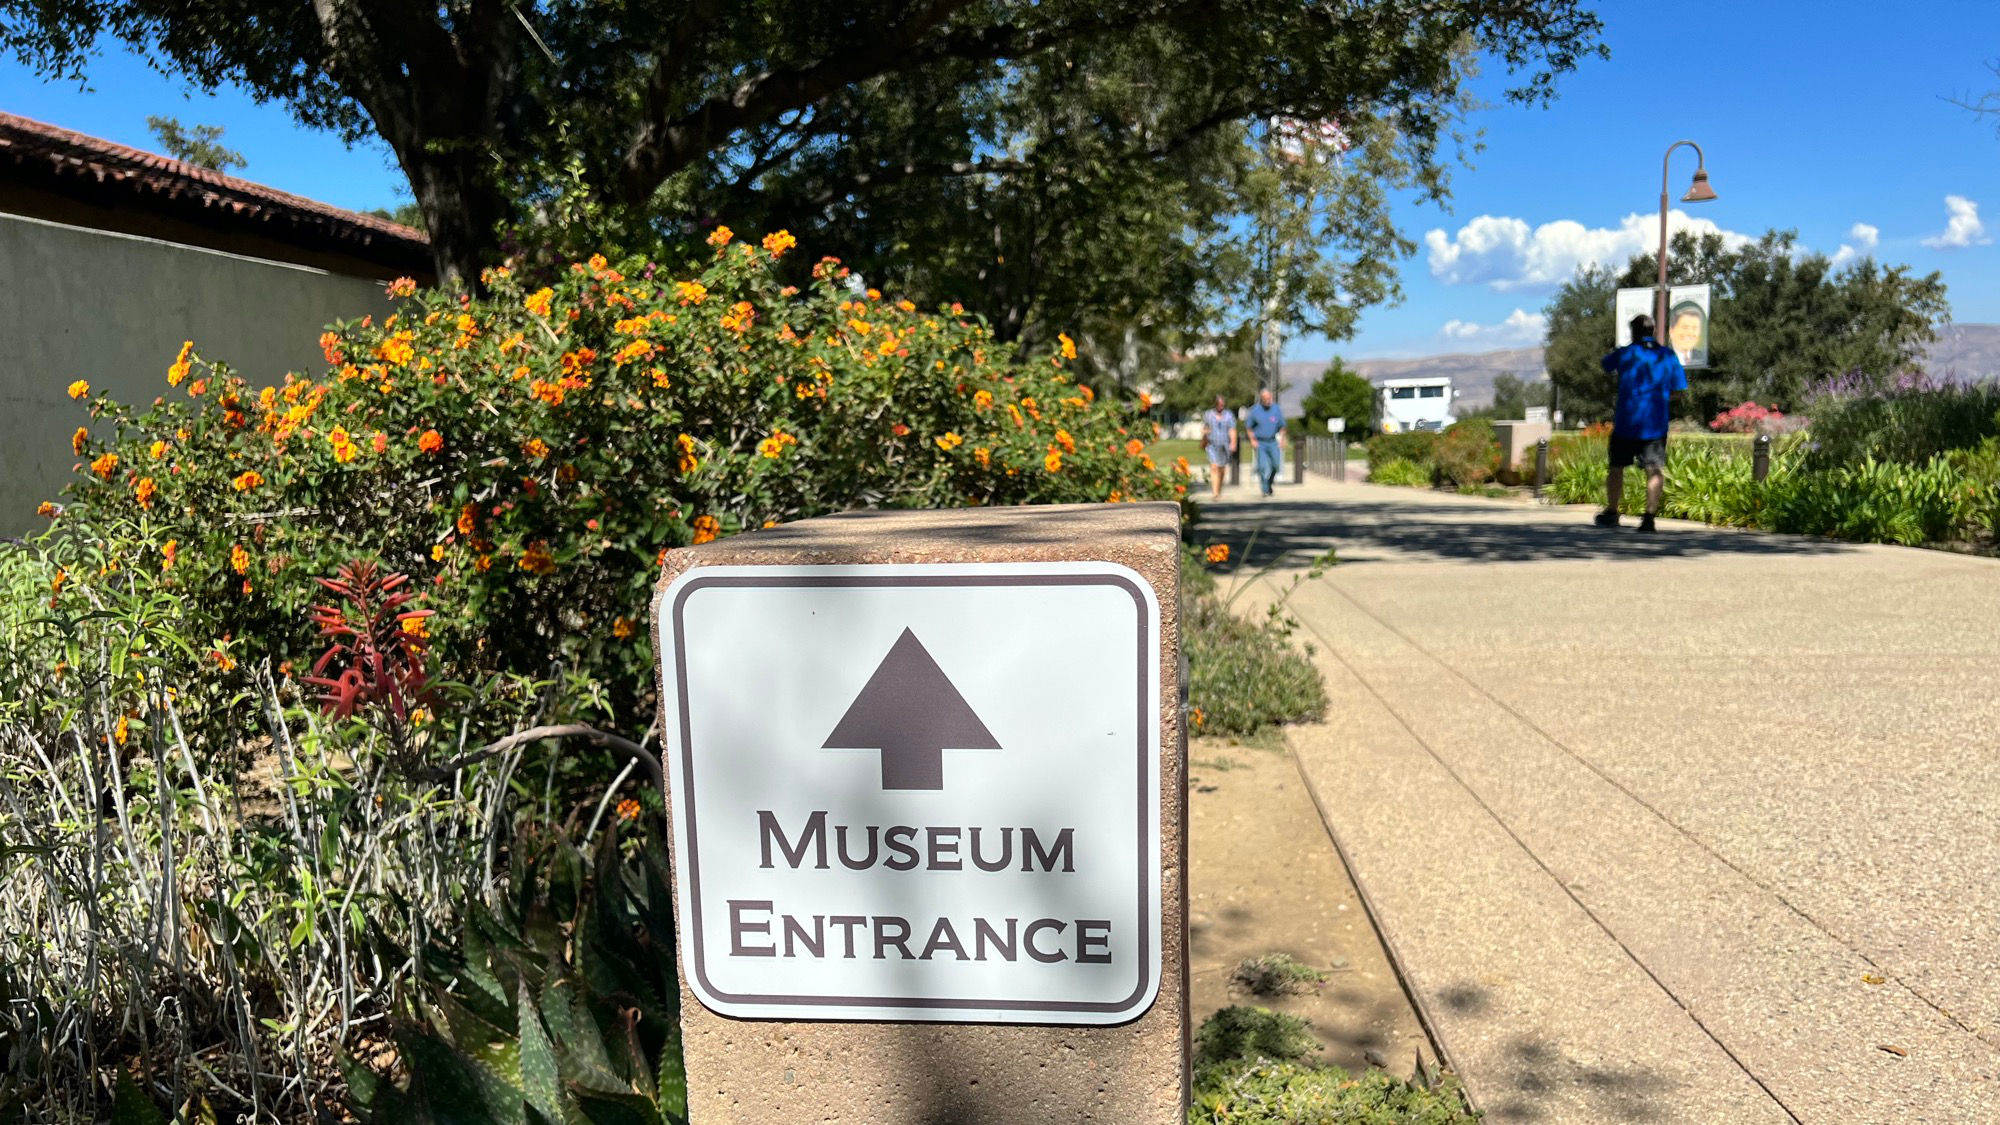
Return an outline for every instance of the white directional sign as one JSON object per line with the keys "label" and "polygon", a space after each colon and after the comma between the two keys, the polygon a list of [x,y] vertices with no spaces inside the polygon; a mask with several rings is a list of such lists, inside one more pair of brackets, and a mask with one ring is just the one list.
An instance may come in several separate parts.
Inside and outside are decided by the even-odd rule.
{"label": "white directional sign", "polygon": [[746,1018],[1110,1024],[1134,1019],[1153,1003],[1160,981],[1159,608],[1149,582],[1109,562],[694,568],[668,587],[659,606],[682,958],[693,992],[715,1013]]}

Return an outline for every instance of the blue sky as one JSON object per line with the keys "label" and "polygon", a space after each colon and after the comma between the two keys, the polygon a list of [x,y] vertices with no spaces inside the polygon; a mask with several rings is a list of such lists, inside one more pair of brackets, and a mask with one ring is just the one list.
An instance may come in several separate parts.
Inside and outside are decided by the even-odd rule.
{"label": "blue sky", "polygon": [[[1992,0],[1934,0],[1896,6],[1876,0],[1604,0],[1598,6],[1612,55],[1567,77],[1549,109],[1519,108],[1498,100],[1507,80],[1496,67],[1478,85],[1493,105],[1474,116],[1487,148],[1456,174],[1450,211],[1403,201],[1396,219],[1421,247],[1403,267],[1404,303],[1365,311],[1354,340],[1296,339],[1287,358],[1361,357],[1483,350],[1539,343],[1541,309],[1577,264],[1599,258],[1618,262],[1656,241],[1659,155],[1684,136],[1702,143],[1718,201],[1686,208],[1690,219],[1751,238],[1772,227],[1796,229],[1807,247],[1943,272],[1958,322],[2000,322],[2000,120],[1976,118],[1946,100],[2000,87],[1986,63],[2000,53],[2000,4]],[[394,205],[405,189],[385,147],[373,144],[348,150],[336,137],[300,129],[278,105],[258,105],[242,93],[188,94],[132,56],[118,52],[93,67],[91,91],[45,82],[10,61],[0,64],[0,108],[139,147],[153,147],[144,119],[149,112],[226,126],[225,143],[246,155],[248,178],[350,208]],[[1694,169],[1691,152],[1675,153],[1671,185],[1677,200]]]}

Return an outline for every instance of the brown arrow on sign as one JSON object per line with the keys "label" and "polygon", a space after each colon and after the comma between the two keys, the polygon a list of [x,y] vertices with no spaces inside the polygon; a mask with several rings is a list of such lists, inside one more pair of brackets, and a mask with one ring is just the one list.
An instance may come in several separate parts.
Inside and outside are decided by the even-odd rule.
{"label": "brown arrow on sign", "polygon": [[882,789],[941,790],[943,750],[1001,749],[1000,745],[910,629],[906,627],[821,748],[880,750]]}

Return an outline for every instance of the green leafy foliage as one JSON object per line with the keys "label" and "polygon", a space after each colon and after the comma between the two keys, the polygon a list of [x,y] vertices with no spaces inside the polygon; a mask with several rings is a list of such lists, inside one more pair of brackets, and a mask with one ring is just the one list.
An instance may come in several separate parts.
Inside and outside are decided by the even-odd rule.
{"label": "green leafy foliage", "polygon": [[1869,458],[1916,465],[1953,451],[1976,448],[1983,441],[2000,435],[2000,383],[1965,383],[1912,378],[1896,386],[1876,387],[1848,378],[1825,387],[1808,405],[1812,441],[1806,461],[1815,468],[1857,464]]}
{"label": "green leafy foliage", "polygon": [[[1939,274],[1915,275],[1905,266],[1883,266],[1869,257],[1837,268],[1824,254],[1800,252],[1794,232],[1770,231],[1756,242],[1730,249],[1719,235],[1676,234],[1668,253],[1670,284],[1709,283],[1714,286],[1709,356],[1711,367],[1690,373],[1690,416],[1705,420],[1738,403],[1750,400],[1796,411],[1819,381],[1854,371],[1877,383],[1906,368],[1935,336],[1935,326],[1949,315],[1945,286]],[[1567,417],[1587,420],[1609,418],[1616,386],[1598,365],[1616,339],[1613,306],[1616,288],[1654,285],[1658,266],[1655,254],[1636,255],[1621,271],[1597,265],[1580,270],[1547,305],[1546,362]]]}
{"label": "green leafy foliage", "polygon": [[1255,995],[1278,995],[1308,992],[1325,981],[1327,973],[1283,953],[1274,953],[1242,960],[1232,972],[1231,981]]}
{"label": "green leafy foliage", "polygon": [[1484,419],[1473,419],[1456,423],[1444,431],[1432,450],[1432,461],[1439,475],[1449,482],[1462,487],[1480,485],[1491,479],[1500,466],[1502,454],[1491,422]]}
{"label": "green leafy foliage", "polygon": [[[100,543],[126,579],[177,597],[176,632],[206,659],[184,662],[181,689],[228,691],[237,662],[309,665],[322,648],[307,615],[321,593],[316,581],[358,558],[413,577],[429,620],[403,623],[426,638],[438,678],[467,684],[567,667],[624,720],[649,714],[653,659],[641,622],[665,550],[773,523],[863,506],[921,507],[1178,498],[1185,474],[1153,463],[1144,448],[1156,435],[1141,409],[1074,383],[1067,339],[1043,355],[1023,356],[962,309],[926,310],[858,288],[846,269],[826,259],[803,292],[783,283],[779,260],[792,244],[783,233],[749,246],[719,231],[709,256],[676,277],[644,262],[579,261],[544,285],[495,269],[484,300],[393,284],[407,302],[392,318],[340,325],[321,338],[329,371],[258,389],[186,347],[169,368],[165,398],[133,410],[79,388],[105,439],[77,432],[82,470],[56,525],[78,551]],[[82,587],[57,590],[57,611],[83,608]]]}
{"label": "green leafy foliage", "polygon": [[1348,368],[1337,356],[1314,383],[1301,403],[1304,434],[1325,434],[1327,419],[1345,418],[1345,434],[1363,436],[1372,433],[1376,425],[1379,403],[1374,387],[1367,379]]}
{"label": "green leafy foliage", "polygon": [[[400,1086],[352,1061],[347,1064],[352,1105],[365,1123],[513,1122],[522,1125],[559,1125],[570,1122],[684,1125],[688,1111],[679,1033],[679,987],[674,961],[670,873],[662,847],[606,832],[588,857],[559,835],[523,838],[517,844],[507,891],[495,909],[471,904],[457,940],[434,942],[415,954],[420,969],[393,1039],[408,1075]],[[414,952],[379,939],[383,955],[400,963]]]}
{"label": "green leafy foliage", "polygon": [[[1291,642],[1298,623],[1274,602],[1261,620],[1251,621],[1232,612],[1229,602],[1243,589],[1239,577],[1226,595],[1208,568],[1226,564],[1233,551],[1227,544],[1212,544],[1200,553],[1191,547],[1182,555],[1184,598],[1180,640],[1189,665],[1190,726],[1196,734],[1247,737],[1276,724],[1320,719],[1328,706],[1324,685],[1310,659],[1314,649],[1309,643],[1302,654]],[[1319,560],[1293,583],[1317,578],[1332,558]]]}
{"label": "green leafy foliage", "polygon": [[1400,1080],[1376,1068],[1355,1077],[1341,1069],[1308,1061],[1318,1046],[1303,1019],[1265,1009],[1239,1006],[1222,1009],[1206,1020],[1196,1034],[1192,1104],[1188,1116],[1189,1125],[1472,1125],[1480,1118],[1469,1109],[1457,1081],[1420,1066],[1411,1080]]}
{"label": "green leafy foliage", "polygon": [[1441,436],[1435,431],[1405,431],[1394,433],[1373,434],[1367,439],[1366,447],[1371,466],[1378,462],[1409,461],[1428,468],[1432,464],[1434,451]]}
{"label": "green leafy foliage", "polygon": [[1368,468],[1368,480],[1372,483],[1394,486],[1427,488],[1433,485],[1434,475],[1433,469],[1417,462],[1400,458],[1378,462],[1371,458]]}

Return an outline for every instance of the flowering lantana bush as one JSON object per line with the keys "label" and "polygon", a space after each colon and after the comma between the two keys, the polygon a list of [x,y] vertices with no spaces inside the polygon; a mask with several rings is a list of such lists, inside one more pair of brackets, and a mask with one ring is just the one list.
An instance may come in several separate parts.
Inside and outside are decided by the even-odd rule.
{"label": "flowering lantana bush", "polygon": [[183,634],[216,672],[256,656],[304,670],[314,652],[309,615],[319,578],[358,558],[413,576],[433,614],[406,621],[450,676],[468,683],[487,671],[541,673],[561,662],[603,685],[615,705],[644,695],[652,659],[641,624],[666,549],[830,511],[869,506],[923,507],[1180,498],[1187,466],[1153,464],[1145,448],[1157,436],[1140,403],[1108,402],[1069,377],[1070,341],[1046,355],[1021,356],[956,306],[931,311],[858,288],[835,259],[818,262],[804,291],[784,285],[776,264],[795,244],[783,231],[750,244],[719,228],[710,259],[678,274],[641,262],[577,262],[552,285],[530,287],[503,267],[486,273],[484,298],[393,283],[397,314],[337,325],[320,339],[328,370],[259,389],[186,345],[166,371],[166,396],[139,412],[72,386],[114,436],[102,443],[80,428],[73,440],[81,474],[64,509],[43,510],[75,531],[129,526],[123,562],[183,598]]}

